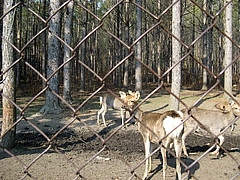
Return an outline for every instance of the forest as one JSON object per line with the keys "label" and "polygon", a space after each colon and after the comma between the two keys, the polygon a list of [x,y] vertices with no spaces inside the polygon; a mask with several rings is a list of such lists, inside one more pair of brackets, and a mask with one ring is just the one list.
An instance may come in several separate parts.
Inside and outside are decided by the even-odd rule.
{"label": "forest", "polygon": [[[239,81],[240,67],[240,0],[87,0],[0,0],[0,7],[0,116],[0,160],[1,166],[0,179],[112,179],[116,180],[127,179],[139,179],[143,172],[144,165],[152,156],[154,169],[149,174],[149,179],[159,178],[158,172],[164,170],[164,163],[159,163],[159,151],[168,151],[169,157],[168,179],[175,176],[175,159],[181,163],[183,179],[236,179],[239,175],[239,126],[235,126],[239,117],[239,103],[240,85]],[[196,128],[192,132],[206,130],[209,136],[192,136],[186,143],[190,157],[184,158],[181,154],[181,142],[185,145],[183,137],[188,122]],[[106,127],[96,121],[100,111],[108,111],[106,106],[117,107],[118,111],[106,115]],[[174,145],[178,141],[177,155],[163,142],[174,138]],[[207,155],[216,147],[222,151],[216,159]],[[120,123],[119,113],[127,112],[128,117]],[[152,140],[157,143],[155,150],[150,154]],[[181,110],[189,117],[180,117],[182,113],[177,113],[173,110]],[[178,122],[178,126],[170,132],[169,128]],[[199,116],[192,113],[198,111],[203,108]],[[181,126],[181,131],[177,130],[179,135],[174,131]],[[147,167],[143,178],[147,175]],[[225,132],[230,128],[232,132]],[[143,143],[140,132],[143,136]]]}
{"label": "forest", "polygon": [[[1,0],[0,5],[0,62],[0,91],[2,102],[0,108],[2,109],[0,147],[10,155],[5,148],[10,149],[15,146],[16,126],[24,122],[28,123],[35,131],[43,136],[49,144],[72,123],[78,121],[85,125],[80,116],[87,103],[95,100],[98,96],[107,91],[117,96],[114,92],[131,90],[143,92],[147,90],[145,99],[140,104],[163,87],[168,87],[167,93],[170,97],[169,108],[179,110],[180,97],[180,89],[202,90],[207,94],[213,89],[218,88],[228,96],[233,97],[233,89],[239,94],[240,18],[240,1],[218,0],[174,0],[170,1],[158,0],[11,0],[5,1]],[[29,114],[40,112],[41,119],[48,114],[59,114],[63,111],[62,104],[72,113],[68,117],[71,121],[64,126],[50,138],[35,124],[30,119]],[[31,108],[35,108],[35,103],[41,104],[41,110],[33,113]],[[75,100],[78,104],[71,104]],[[49,121],[53,122],[50,116]],[[200,98],[196,103],[203,99]]]}
{"label": "forest", "polygon": [[[95,88],[101,84],[96,75],[103,77],[116,65],[123,60],[126,59],[123,63],[110,74],[106,79],[108,86],[120,87],[134,87],[135,79],[136,54],[133,53],[138,41],[141,47],[141,61],[146,65],[141,68],[143,86],[147,87],[152,84],[156,84],[159,79],[155,74],[162,76],[172,65],[172,21],[171,1],[151,0],[149,1],[143,0],[141,7],[141,36],[139,42],[136,34],[137,14],[135,1],[116,1],[102,0],[100,1],[74,1],[73,7],[68,7],[70,1],[61,2],[59,26],[59,34],[58,38],[60,45],[60,50],[58,62],[59,66],[63,63],[66,50],[69,50],[69,57],[73,58],[68,62],[71,79],[71,86],[84,90]],[[201,63],[208,68],[207,72],[210,72],[217,76],[224,68],[224,56],[225,52],[224,45],[224,38],[227,36],[225,32],[225,2],[212,0],[210,1],[203,0],[189,1],[181,1],[181,39],[180,37],[182,63],[181,68],[182,75],[181,80],[181,86],[197,89],[204,88],[203,83],[209,87],[214,83],[214,77],[210,74],[203,75],[204,68]],[[32,89],[36,89],[36,85],[42,79],[34,70],[46,77],[48,38],[48,28],[50,13],[50,2],[46,0],[26,0],[17,2],[14,10],[14,19],[13,23],[14,29],[13,41],[14,45],[14,61],[21,59],[16,65],[16,86],[27,85]],[[238,1],[232,1],[232,34],[230,38],[232,45],[232,60],[237,59],[239,55],[240,6]],[[239,84],[239,62],[237,61],[232,65],[233,84]],[[171,71],[163,76],[161,80],[169,84],[171,83]],[[63,85],[64,73],[64,65],[59,71],[59,77],[60,85]],[[70,39],[66,42],[66,28],[69,28]],[[223,74],[219,78],[223,83]],[[1,16],[3,15],[3,7],[1,7]],[[70,19],[68,13],[72,14]],[[1,17],[1,26],[3,17]],[[147,65],[150,69],[146,68]]]}

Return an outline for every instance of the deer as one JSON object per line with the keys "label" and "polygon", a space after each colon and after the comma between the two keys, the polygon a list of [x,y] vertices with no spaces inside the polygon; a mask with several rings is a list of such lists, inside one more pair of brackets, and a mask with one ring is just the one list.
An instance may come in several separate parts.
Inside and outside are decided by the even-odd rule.
{"label": "deer", "polygon": [[126,107],[130,109],[133,108],[139,99],[140,97],[140,93],[139,91],[133,92],[130,90],[128,90],[128,94],[122,91],[119,91],[119,93],[120,97],[118,98],[113,96],[109,94],[103,95],[105,96],[100,96],[100,102],[101,108],[98,112],[97,117],[97,124],[100,125],[100,114],[102,117],[102,119],[105,127],[107,127],[105,118],[105,114],[106,114],[109,108],[116,109],[114,110],[119,110],[121,114],[122,124],[123,126],[124,124],[124,123],[126,115]]}
{"label": "deer", "polygon": [[138,130],[141,134],[143,139],[145,150],[145,155],[146,161],[144,174],[143,179],[147,179],[148,172],[151,172],[151,155],[153,147],[151,146],[154,144],[159,144],[161,139],[161,153],[163,161],[162,163],[163,171],[163,179],[165,180],[166,178],[167,158],[166,149],[169,148],[171,143],[173,143],[176,155],[176,169],[177,175],[179,180],[181,179],[181,170],[180,161],[182,150],[182,144],[183,124],[182,119],[183,121],[183,115],[181,111],[176,111],[172,110],[166,111],[162,113],[152,113],[144,112],[139,108],[134,111],[134,116],[137,122],[138,126]]}
{"label": "deer", "polygon": [[[236,103],[230,98],[228,101],[229,102],[221,102],[215,105],[215,108],[221,111],[221,112],[225,114],[226,113],[231,112],[229,111],[233,110],[235,116],[239,116],[240,114],[238,113],[240,106]],[[234,130],[236,123],[232,123],[234,124],[231,124],[231,131],[235,131]]]}
{"label": "deer", "polygon": [[[219,153],[220,147],[224,142],[224,134],[223,130],[228,127],[235,118],[235,116],[239,116],[240,114],[240,107],[233,100],[229,100],[229,102],[227,103],[219,103],[214,106],[219,110],[212,110],[195,107],[190,110],[191,117],[188,120],[189,114],[188,109],[186,109],[182,110],[183,115],[183,119],[187,121],[184,122],[184,132],[182,136],[182,143],[183,151],[186,157],[189,157],[186,149],[185,142],[186,137],[192,132],[200,129],[212,131],[210,132],[219,138],[219,144],[217,144],[216,148],[213,152],[209,153],[212,155],[216,155],[218,159],[222,156]],[[196,119],[201,123],[199,123],[194,119]]]}

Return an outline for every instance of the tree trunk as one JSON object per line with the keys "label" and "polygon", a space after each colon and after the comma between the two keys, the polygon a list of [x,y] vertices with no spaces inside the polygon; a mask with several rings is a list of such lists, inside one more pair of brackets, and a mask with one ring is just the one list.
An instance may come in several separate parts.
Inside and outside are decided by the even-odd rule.
{"label": "tree trunk", "polygon": [[[64,40],[70,47],[71,43],[72,31],[71,33],[72,25],[72,21],[73,9],[74,1],[70,2],[69,3],[66,7],[65,18],[64,36]],[[71,103],[72,100],[71,95],[71,81],[70,77],[71,71],[71,61],[64,65],[64,74],[63,79],[64,83],[63,92],[63,97],[66,101]],[[71,56],[71,53],[70,49],[66,46],[64,46],[64,62],[68,61]]]}
{"label": "tree trunk", "polygon": [[[179,0],[173,7],[172,10],[172,34],[178,38],[180,39],[180,33],[181,27],[180,22],[181,14],[181,4]],[[181,78],[181,62],[172,69],[172,81],[171,92],[177,96],[178,97],[180,96]],[[179,61],[181,57],[181,45],[179,41],[173,37],[172,38],[172,65],[173,65]],[[172,95],[170,95],[170,108],[174,110],[178,110],[179,108],[179,102],[177,98],[176,98]],[[175,2],[175,0],[172,1]]]}
{"label": "tree trunk", "polygon": [[[136,61],[135,74],[135,90],[137,91],[141,91],[142,89],[142,66],[140,62],[138,61]],[[138,7],[137,6],[137,11],[136,33],[136,38],[140,37],[140,36],[142,32],[142,10]],[[138,60],[142,60],[142,53],[141,40],[136,43],[136,57]],[[142,6],[142,0],[137,0],[138,5],[141,6]]]}
{"label": "tree trunk", "polygon": [[[208,49],[208,68],[211,69],[209,70],[213,72],[213,28],[211,28],[208,32],[208,39],[207,37],[208,41],[207,43]],[[213,14],[213,0],[210,0],[208,4],[209,5],[209,9],[208,7],[210,14]],[[212,85],[213,81],[214,81],[213,77],[208,75],[208,84]],[[211,19],[209,19],[208,22],[209,26],[212,23]]]}
{"label": "tree trunk", "polygon": [[[41,37],[42,45],[42,64],[41,62],[42,70],[41,68],[42,72],[42,74],[45,78],[46,76],[46,67],[47,55],[46,50],[47,52],[47,33],[48,32],[44,31]],[[45,19],[47,15],[46,10],[47,3],[46,0],[44,0],[43,3],[44,4],[43,7],[43,15],[42,15],[44,19]],[[44,80],[42,80],[42,87],[44,88],[46,84]]]}
{"label": "tree trunk", "polygon": [[[49,26],[50,31],[48,37],[48,50],[47,71],[47,77],[50,77],[57,69],[59,65],[60,46],[60,42],[59,41],[54,35],[58,35],[60,38],[60,20],[61,14],[62,13],[58,12],[51,18]],[[51,92],[53,91],[58,94],[59,92],[59,80],[58,73],[57,73],[53,75],[49,81],[49,90],[46,91],[46,99],[45,104],[40,111],[42,113],[47,114],[56,113],[60,113],[62,110],[59,104],[59,99]],[[51,0],[50,3],[50,16],[52,16],[60,6],[60,0]]]}
{"label": "tree trunk", "polygon": [[[125,15],[125,41],[128,45],[129,43],[129,4],[130,3],[126,2],[125,7],[125,12],[126,10]],[[129,60],[126,60],[124,64],[124,70],[123,85],[125,91],[129,90],[128,89],[129,81]],[[128,55],[129,51],[127,48],[125,51],[125,58]]]}
{"label": "tree trunk", "polygon": [[[88,21],[87,12],[85,11],[83,11],[82,14],[83,27],[82,28],[82,40],[87,34],[88,25]],[[85,67],[82,65],[80,65],[80,89],[81,91],[85,91],[85,80],[86,82],[85,77],[86,79],[85,71]],[[81,60],[84,64],[85,63],[86,55],[86,48],[87,44],[86,41],[82,43],[80,50],[80,62]],[[82,3],[86,6],[87,3],[85,2]]]}
{"label": "tree trunk", "polygon": [[[207,47],[208,37],[208,32],[204,32],[206,33],[203,36],[203,56],[202,60],[203,66],[204,64],[207,68],[208,51]],[[207,90],[208,88],[208,83],[207,72],[205,68],[202,68],[203,79],[202,90]],[[207,15],[204,11],[203,14],[203,31],[207,29]],[[203,9],[206,10],[207,10],[208,5],[206,4],[208,3],[207,0],[204,0],[203,5]]]}
{"label": "tree trunk", "polygon": [[[14,31],[13,33],[14,15],[15,17],[14,11],[10,11],[3,19],[3,32],[2,36],[4,37],[2,41],[2,71],[5,73],[3,77],[3,96],[2,100],[3,114],[2,128],[1,135],[2,136],[1,145],[2,146],[8,149],[13,147],[14,145],[16,130],[16,126],[10,129],[11,126],[15,123],[16,119],[16,110],[14,106],[11,102],[15,102],[15,75],[14,68],[9,69],[6,73],[7,68],[9,68],[14,61],[13,52],[13,47],[9,43],[13,44],[13,37]],[[5,14],[13,5],[13,0],[7,0],[9,1],[4,1],[4,6],[3,10]]]}
{"label": "tree trunk", "polygon": [[[157,48],[155,56],[157,62],[156,63],[156,67],[158,76],[161,76],[161,58],[162,60],[161,55],[161,48],[163,34],[162,36],[161,32],[161,28],[158,28],[159,35],[158,33],[157,36],[160,39],[157,42]],[[158,12],[161,12],[161,0],[158,0],[158,3],[157,8]],[[160,79],[157,80],[158,85],[160,85]]]}
{"label": "tree trunk", "polygon": [[[225,32],[228,37],[226,37],[225,38],[224,49],[225,53],[224,60],[224,68],[225,68],[230,64],[232,63],[232,42],[227,38],[232,38],[232,3],[229,3],[226,8],[225,26]],[[232,66],[231,64],[226,70],[224,74],[224,89],[230,94],[232,94]],[[225,92],[225,98],[229,99],[229,97]],[[227,0],[226,0],[225,4],[226,3],[230,2]]]}
{"label": "tree trunk", "polygon": [[[17,39],[17,47],[20,49],[22,49],[22,41],[21,43],[22,37],[21,38],[22,32],[22,26],[23,22],[22,17],[22,6],[20,6],[19,9],[19,11],[17,15],[15,16],[17,16],[16,21],[17,21],[16,24],[16,28],[15,26],[16,30],[15,28]],[[19,86],[20,82],[20,63],[17,63],[16,66],[15,74],[16,76],[15,82],[17,87]]]}

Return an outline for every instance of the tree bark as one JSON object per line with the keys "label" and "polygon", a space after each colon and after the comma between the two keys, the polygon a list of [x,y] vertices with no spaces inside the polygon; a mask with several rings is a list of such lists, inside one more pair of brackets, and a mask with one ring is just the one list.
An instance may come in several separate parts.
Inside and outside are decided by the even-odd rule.
{"label": "tree bark", "polygon": [[[138,61],[136,61],[135,74],[135,90],[137,91],[141,91],[142,89],[142,66],[140,62]],[[140,36],[142,32],[142,11],[138,6],[137,8],[137,12],[136,33],[136,38],[140,37]],[[142,58],[142,53],[141,40],[139,40],[136,44],[136,58],[139,60],[143,59]],[[142,6],[142,0],[137,0],[138,5],[141,6]]]}
{"label": "tree bark", "polygon": [[[52,17],[50,21],[49,28],[50,31],[48,35],[48,50],[47,71],[47,77],[50,77],[57,69],[59,65],[60,46],[60,42],[59,41],[53,34],[58,35],[60,38],[60,21],[61,13],[59,12]],[[57,73],[53,75],[49,81],[49,90],[46,91],[46,99],[45,104],[40,111],[40,113],[49,114],[56,113],[56,114],[61,112],[62,110],[59,104],[59,99],[51,92],[53,91],[58,94],[59,92],[59,80],[58,71]],[[51,0],[50,3],[50,16],[53,15],[60,6],[60,0]]]}
{"label": "tree bark", "polygon": [[[172,31],[173,35],[180,39],[180,35],[181,28],[180,23],[181,19],[181,4],[179,0],[173,7],[172,10]],[[171,92],[174,94],[178,97],[180,96],[181,78],[181,62],[172,69],[172,79]],[[173,37],[172,38],[172,65],[173,65],[179,61],[181,57],[181,45],[179,41]],[[179,108],[179,102],[177,98],[176,98],[172,95],[170,95],[170,108],[174,110],[178,110]],[[175,2],[175,0],[172,1]]]}
{"label": "tree bark", "polygon": [[[67,43],[70,47],[71,43],[71,39],[72,35],[71,33],[73,9],[74,2],[72,1],[66,6],[65,19],[64,36],[65,36],[64,39],[65,43]],[[71,103],[72,102],[71,93],[71,80],[70,76],[71,72],[71,61],[66,64],[65,63],[64,69],[63,84],[64,82],[63,93],[63,97],[66,101]],[[64,46],[64,62],[68,61],[71,56],[71,53],[70,49],[66,46]]]}
{"label": "tree bark", "polygon": [[[230,64],[232,63],[232,42],[227,37],[232,38],[232,3],[229,3],[226,8],[225,26],[225,33],[228,37],[225,36],[224,51],[225,51],[224,62],[224,68],[225,68]],[[226,69],[226,70],[224,74],[224,89],[230,94],[232,94],[232,65]],[[228,99],[230,97],[226,94],[228,93],[224,93],[226,99]],[[226,0],[225,4],[226,3],[230,2],[227,0]]]}
{"label": "tree bark", "polygon": [[[44,32],[43,33],[41,37],[42,45],[42,53],[41,51],[42,59],[41,65],[42,69],[41,67],[42,74],[45,78],[46,76],[46,69],[47,53],[47,46],[46,48],[47,42],[47,33],[46,31]],[[44,0],[43,3],[43,15],[42,15],[44,19],[45,19],[47,15],[46,16],[47,12],[46,11],[47,3],[46,1],[48,0]],[[46,83],[43,79],[42,81],[42,87],[44,88],[46,84]]]}
{"label": "tree bark", "polygon": [[[82,40],[87,34],[88,25],[88,21],[87,12],[85,11],[83,11],[82,14],[83,27],[82,28]],[[85,81],[86,76],[85,74],[86,70],[85,72],[85,67],[82,65],[80,65],[80,89],[81,91],[85,91],[85,85],[86,79]],[[84,64],[85,63],[86,55],[87,47],[86,49],[87,44],[86,41],[82,43],[80,50],[80,62],[81,60]],[[87,3],[85,2],[82,3],[86,6]]]}
{"label": "tree bark", "polygon": [[[208,48],[207,44],[208,40],[208,32],[205,32],[204,36],[203,34],[203,56],[202,61],[203,65],[205,65],[207,67],[208,51],[207,47]],[[208,88],[208,83],[207,72],[205,68],[202,68],[203,79],[202,90],[207,90]],[[204,11],[203,14],[203,31],[207,29],[207,15]],[[203,9],[206,10],[207,10],[208,4],[207,6],[208,2],[207,0],[204,0],[203,5]]]}
{"label": "tree bark", "polygon": [[[14,22],[14,18],[15,14],[14,11],[10,11],[3,19],[3,34],[2,34],[4,38],[2,41],[2,69],[3,73],[5,73],[3,77],[3,92],[2,92],[4,95],[2,99],[3,114],[2,129],[1,134],[2,138],[1,143],[2,146],[8,149],[13,147],[14,145],[16,130],[16,126],[15,126],[11,128],[11,126],[15,123],[16,119],[16,109],[12,103],[11,102],[15,102],[15,75],[14,68],[12,68],[7,71],[6,71],[11,65],[14,61],[13,52],[13,48],[10,44],[14,43],[13,42],[14,26],[13,27]],[[7,0],[9,1],[4,1],[4,13],[8,11],[12,6],[14,1],[12,0]]]}
{"label": "tree bark", "polygon": [[[125,41],[128,45],[129,43],[129,2],[126,2],[125,7]],[[126,60],[124,64],[124,70],[123,85],[125,91],[129,90],[128,89],[129,81],[129,60]],[[125,58],[129,52],[126,48],[124,56],[125,54]]]}

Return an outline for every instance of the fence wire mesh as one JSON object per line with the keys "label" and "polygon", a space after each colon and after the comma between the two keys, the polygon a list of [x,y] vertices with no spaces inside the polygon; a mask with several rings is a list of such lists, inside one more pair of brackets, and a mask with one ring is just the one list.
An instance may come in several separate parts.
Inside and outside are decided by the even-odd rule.
{"label": "fence wire mesh", "polygon": [[[15,1],[1,2],[1,60],[2,64],[1,81],[1,147],[0,158],[1,164],[0,179],[141,179],[144,172],[144,148],[142,138],[133,122],[132,116],[139,121],[135,114],[130,113],[124,124],[120,124],[119,111],[111,111],[106,117],[108,126],[98,125],[96,120],[99,107],[99,97],[106,93],[119,100],[117,91],[122,90],[133,89],[137,83],[135,70],[141,65],[142,85],[141,98],[132,112],[138,108],[148,112],[161,112],[170,109],[168,104],[170,95],[177,98],[181,109],[188,108],[189,116],[185,118],[184,122],[190,121],[191,109],[197,106],[201,106],[212,110],[213,105],[222,100],[223,94],[227,94],[238,105],[237,95],[239,91],[239,33],[240,29],[239,18],[240,10],[238,1],[182,1],[178,0],[170,2],[160,1],[137,1],[127,0],[111,1],[49,0],[23,0]],[[182,179],[239,179],[240,172],[239,141],[238,116],[232,119],[216,134],[213,130],[220,120],[214,118],[210,127],[205,126],[198,118],[193,115],[193,119],[201,124],[203,129],[211,135],[197,136],[193,134],[186,138],[189,145],[190,158],[181,157]],[[181,36],[179,37],[172,33],[172,10],[179,2],[181,6]],[[171,76],[173,69],[181,63],[181,97],[171,91]],[[172,148],[166,149],[172,157],[169,156],[167,178],[175,179],[175,162],[176,156]],[[153,171],[148,175],[149,179],[158,179],[162,171],[161,161],[153,158]],[[177,40],[181,47],[181,55],[177,62],[172,63],[172,39]],[[226,12],[229,7],[233,7],[232,16],[232,34],[227,31],[225,22]],[[233,87],[232,93],[224,85],[224,75],[231,68]],[[224,64],[223,59],[227,52],[225,47],[226,41],[230,41],[232,48],[232,59],[229,64]],[[219,159],[214,159],[208,155],[218,144],[221,148],[221,153],[226,155]],[[157,157],[161,146],[159,142],[150,156]],[[16,139],[14,148],[5,147],[10,138]],[[206,89],[200,90],[204,82],[204,73],[208,80]],[[226,135],[224,145],[219,144],[219,136]],[[7,135],[13,131],[17,132],[14,138]],[[230,127],[235,128],[233,132],[229,131]],[[140,30],[136,27],[140,21]],[[158,139],[160,143],[165,138]],[[6,57],[7,51],[11,56]],[[141,50],[140,57],[137,50]]]}

